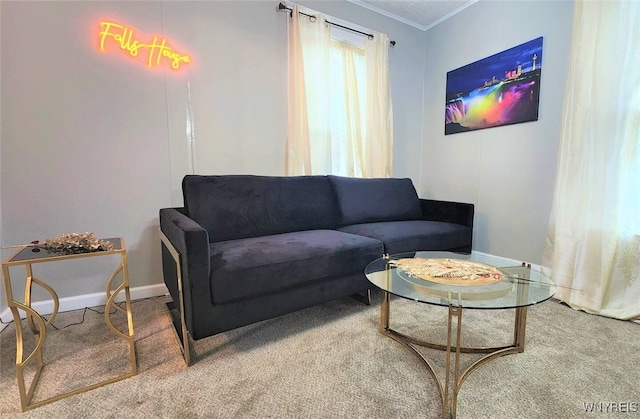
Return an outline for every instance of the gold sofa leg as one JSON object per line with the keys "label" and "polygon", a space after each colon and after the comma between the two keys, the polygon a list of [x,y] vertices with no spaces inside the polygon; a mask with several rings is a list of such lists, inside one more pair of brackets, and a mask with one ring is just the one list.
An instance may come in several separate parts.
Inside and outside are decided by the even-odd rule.
{"label": "gold sofa leg", "polygon": [[360,293],[351,295],[352,298],[366,305],[371,305],[371,290],[367,289],[364,293]]}

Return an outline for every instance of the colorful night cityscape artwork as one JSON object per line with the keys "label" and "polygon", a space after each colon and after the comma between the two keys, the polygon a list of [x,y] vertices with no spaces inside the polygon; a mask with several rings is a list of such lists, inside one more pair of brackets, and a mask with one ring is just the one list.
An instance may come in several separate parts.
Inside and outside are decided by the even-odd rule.
{"label": "colorful night cityscape artwork", "polygon": [[542,47],[543,37],[535,39],[451,71],[447,73],[445,123],[445,135],[538,120],[538,114],[542,60]]}

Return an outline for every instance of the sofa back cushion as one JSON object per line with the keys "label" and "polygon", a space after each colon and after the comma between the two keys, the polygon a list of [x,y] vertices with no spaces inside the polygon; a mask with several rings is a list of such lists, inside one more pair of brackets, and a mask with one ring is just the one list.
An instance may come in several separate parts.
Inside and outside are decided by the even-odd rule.
{"label": "sofa back cushion", "polygon": [[337,198],[341,216],[340,222],[341,226],[364,223],[388,221],[413,220],[421,218],[421,208],[419,199],[411,180],[407,178],[387,178],[369,179],[328,176]]}
{"label": "sofa back cushion", "polygon": [[214,176],[186,175],[182,182],[184,203],[188,215],[208,231],[210,242],[214,242],[306,230],[328,228],[332,229],[337,227],[339,214],[336,200],[327,178],[322,176],[277,177],[244,175],[230,175]]}

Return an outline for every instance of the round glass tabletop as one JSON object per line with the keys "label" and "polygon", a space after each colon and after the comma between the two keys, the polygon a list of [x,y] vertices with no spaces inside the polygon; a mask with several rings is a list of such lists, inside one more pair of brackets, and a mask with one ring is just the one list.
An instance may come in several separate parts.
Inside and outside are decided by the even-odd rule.
{"label": "round glass tabletop", "polygon": [[528,306],[548,300],[556,293],[556,287],[551,279],[539,271],[528,266],[517,266],[483,261],[482,257],[474,254],[469,255],[446,252],[412,252],[391,255],[387,258],[379,258],[369,264],[365,269],[365,275],[372,284],[385,291],[400,297],[430,304],[478,309],[502,309]]}

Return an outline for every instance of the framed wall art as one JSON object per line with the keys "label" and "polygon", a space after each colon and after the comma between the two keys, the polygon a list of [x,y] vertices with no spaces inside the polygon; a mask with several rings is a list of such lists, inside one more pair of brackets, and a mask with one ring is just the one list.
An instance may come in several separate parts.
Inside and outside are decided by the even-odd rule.
{"label": "framed wall art", "polygon": [[446,80],[445,135],[538,120],[538,116],[542,62],[542,48],[543,38],[539,37],[496,54],[448,72]]}

